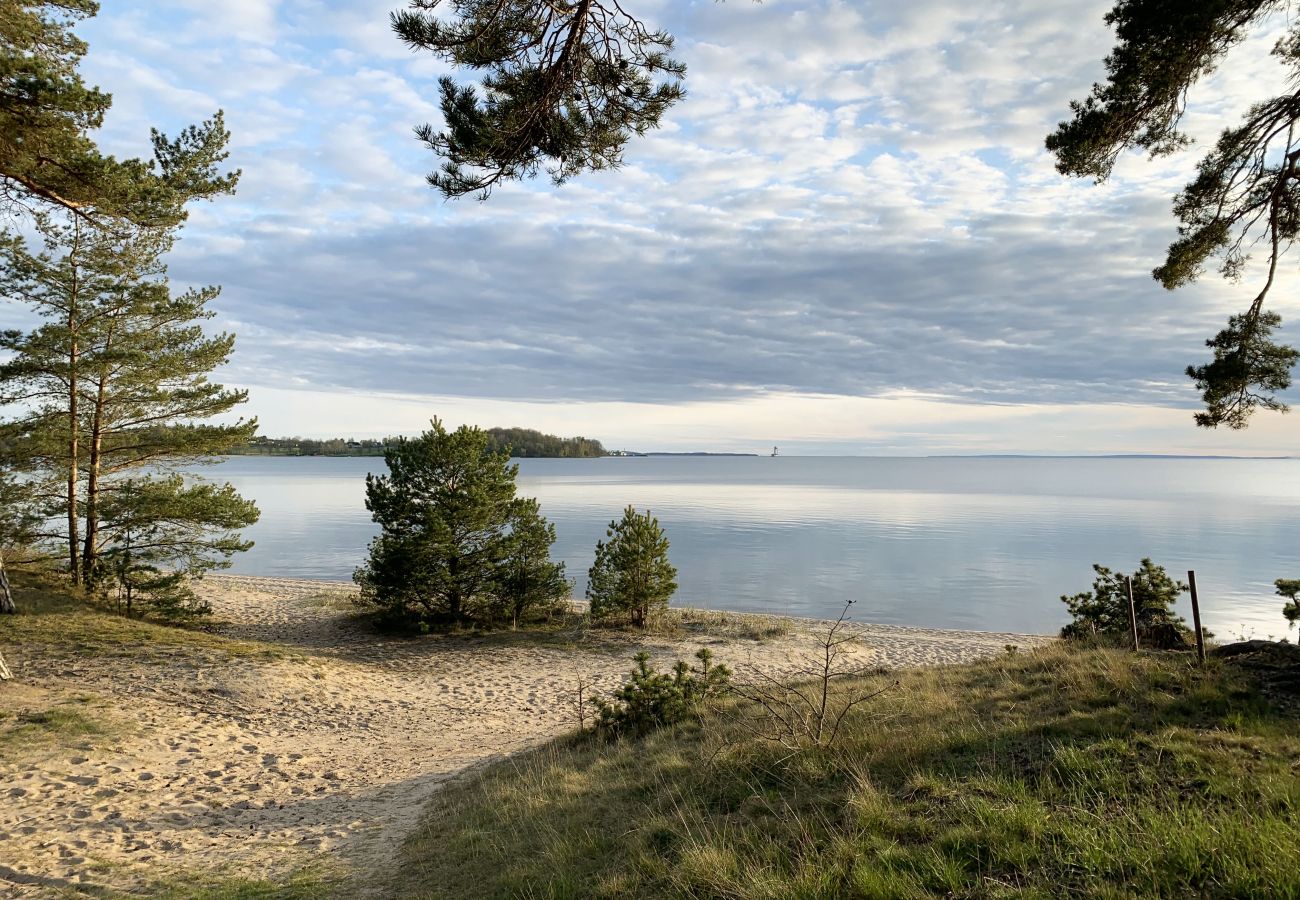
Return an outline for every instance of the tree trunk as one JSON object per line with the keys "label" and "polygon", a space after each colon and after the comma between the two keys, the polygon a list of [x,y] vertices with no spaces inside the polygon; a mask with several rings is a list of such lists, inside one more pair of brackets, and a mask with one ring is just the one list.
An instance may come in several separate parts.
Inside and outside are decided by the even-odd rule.
{"label": "tree trunk", "polygon": [[461,602],[461,587],[458,580],[459,572],[459,561],[458,557],[452,557],[448,563],[448,571],[450,584],[447,596],[449,614],[453,622],[460,622]]}
{"label": "tree trunk", "polygon": [[69,465],[66,496],[68,529],[70,577],[74,585],[81,582],[79,563],[80,554],[77,504],[78,472],[77,409],[75,386],[71,395],[69,416],[70,426],[69,445]]}
{"label": "tree trunk", "polygon": [[12,614],[17,612],[15,603],[13,599],[10,583],[5,569],[3,555],[0,553],[0,614]]}
{"label": "tree trunk", "polygon": [[0,681],[8,680],[12,678],[12,673],[8,668],[2,654],[0,654]]}
{"label": "tree trunk", "polygon": [[73,585],[80,584],[77,495],[78,487],[79,424],[78,419],[78,373],[79,351],[77,333],[76,302],[74,285],[74,297],[68,308],[68,325],[70,337],[68,383],[68,454],[67,507],[70,577]]}
{"label": "tree trunk", "polygon": [[89,582],[93,577],[97,564],[99,479],[102,453],[103,410],[105,395],[105,381],[102,374],[99,381],[90,439],[90,455],[88,463],[88,478],[84,544],[82,552],[82,576]]}

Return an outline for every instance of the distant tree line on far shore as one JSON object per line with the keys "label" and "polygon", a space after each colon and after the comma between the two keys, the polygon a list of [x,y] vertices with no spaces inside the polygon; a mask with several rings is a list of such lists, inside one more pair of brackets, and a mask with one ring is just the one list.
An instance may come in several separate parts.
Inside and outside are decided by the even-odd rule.
{"label": "distant tree line on far shore", "polygon": [[531,429],[515,428],[486,428],[489,440],[489,449],[494,452],[508,449],[513,457],[586,458],[607,456],[607,452],[600,441],[583,437],[564,438],[539,432]]}
{"label": "distant tree line on far shore", "polygon": [[[600,441],[583,437],[564,438],[530,429],[516,428],[487,428],[489,452],[495,453],[508,450],[513,457],[530,458],[589,458],[609,455]],[[383,456],[386,448],[397,443],[398,437],[356,440],[340,438],[314,439],[297,437],[275,438],[255,436],[248,443],[232,449],[230,455],[375,457]]]}
{"label": "distant tree line on far shore", "polygon": [[382,456],[386,445],[396,438],[354,440],[337,438],[331,439],[313,439],[296,437],[274,438],[256,436],[247,443],[233,448],[228,452],[232,455],[269,456]]}

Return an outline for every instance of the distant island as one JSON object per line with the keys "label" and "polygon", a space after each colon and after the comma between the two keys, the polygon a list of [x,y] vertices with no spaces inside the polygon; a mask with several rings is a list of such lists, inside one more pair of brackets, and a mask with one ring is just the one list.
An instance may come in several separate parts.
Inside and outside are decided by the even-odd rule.
{"label": "distant island", "polygon": [[490,439],[489,446],[494,451],[509,449],[513,457],[524,458],[595,458],[609,455],[599,440],[582,437],[564,438],[530,429],[516,428],[488,428]]}
{"label": "distant island", "polygon": [[[761,455],[754,453],[693,451],[689,452],[644,452],[624,450],[607,451],[599,440],[579,436],[566,438],[531,429],[495,427],[484,429],[489,435],[489,448],[494,452],[508,448],[514,458],[685,457],[755,457]],[[240,456],[329,457],[382,457],[386,446],[399,440],[397,436],[359,440],[342,438],[322,439],[295,437],[274,438],[257,436],[247,443],[229,451],[230,455]]]}
{"label": "distant island", "polygon": [[[378,439],[314,439],[298,437],[273,438],[257,436],[244,445],[231,449],[231,455],[246,456],[279,456],[382,457],[386,446],[400,439],[395,436]],[[599,440],[580,437],[565,438],[524,428],[485,428],[490,437],[489,446],[493,452],[508,448],[514,458],[592,458],[610,455]]]}
{"label": "distant island", "polygon": [[646,452],[624,451],[615,451],[606,455],[621,457],[634,457],[638,458],[653,457],[755,457],[759,454],[751,453],[727,452],[707,452],[703,451],[683,452]]}

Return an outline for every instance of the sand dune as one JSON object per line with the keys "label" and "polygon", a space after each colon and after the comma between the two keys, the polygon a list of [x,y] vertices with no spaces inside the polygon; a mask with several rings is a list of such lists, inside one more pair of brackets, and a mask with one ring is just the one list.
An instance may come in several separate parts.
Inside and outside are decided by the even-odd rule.
{"label": "sand dune", "polygon": [[[708,645],[719,661],[789,676],[813,647],[818,623],[797,622],[790,634],[766,641],[709,637],[677,640],[584,632],[538,640],[521,636],[398,638],[377,636],[347,614],[348,585],[282,579],[221,576],[201,584],[228,636],[283,647],[278,657],[232,659],[218,651],[180,652],[162,662],[140,663],[129,655],[73,659],[22,647],[3,647],[19,681],[0,688],[0,704],[11,709],[76,694],[98,703],[125,728],[117,738],[89,739],[80,749],[20,763],[0,759],[0,896],[26,896],[78,884],[137,890],[161,875],[195,869],[274,878],[308,864],[338,867],[340,876],[381,869],[440,784],[473,768],[573,727],[572,693],[580,676],[603,690],[618,684],[634,651],[644,648],[663,664]],[[858,625],[861,663],[889,667],[956,663],[1043,641],[1041,637]]]}

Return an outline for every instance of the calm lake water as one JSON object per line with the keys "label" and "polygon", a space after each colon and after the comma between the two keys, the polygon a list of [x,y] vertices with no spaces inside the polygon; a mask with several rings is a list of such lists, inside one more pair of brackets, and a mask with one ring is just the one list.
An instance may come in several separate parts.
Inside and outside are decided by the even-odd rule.
{"label": "calm lake water", "polygon": [[[554,555],[565,562],[581,597],[596,542],[628,503],[653,510],[667,531],[681,587],[673,604],[813,616],[833,615],[852,598],[857,621],[965,629],[1052,632],[1067,620],[1058,596],[1088,589],[1093,561],[1132,572],[1146,555],[1184,579],[1188,568],[1196,569],[1206,626],[1223,638],[1280,636],[1287,630],[1271,582],[1278,577],[1300,577],[1300,460],[758,458],[682,458],[520,460],[519,493],[536,497],[559,533]],[[206,471],[207,476],[230,481],[262,508],[262,520],[246,533],[257,545],[234,562],[233,573],[348,580],[376,530],[364,508],[364,475],[384,468],[381,459],[234,457]]]}

